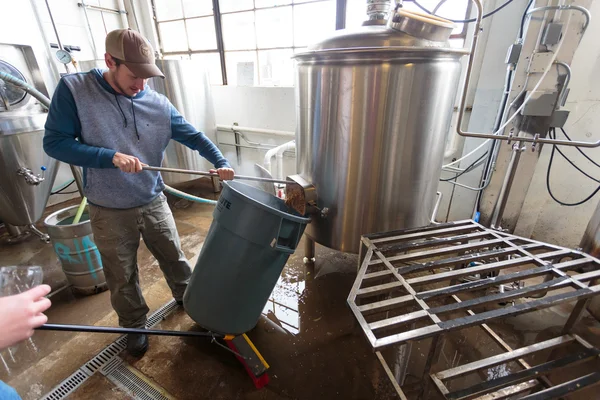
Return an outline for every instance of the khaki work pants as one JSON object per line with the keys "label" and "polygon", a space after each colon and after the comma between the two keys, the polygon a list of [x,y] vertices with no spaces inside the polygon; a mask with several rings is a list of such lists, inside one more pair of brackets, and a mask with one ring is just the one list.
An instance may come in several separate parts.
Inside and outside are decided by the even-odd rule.
{"label": "khaki work pants", "polygon": [[191,275],[191,268],[181,248],[180,241],[172,213],[168,205],[164,194],[160,194],[157,198],[147,205],[130,209],[113,209],[90,205],[90,218],[95,243],[100,253],[107,284],[111,294],[111,303],[119,318],[119,323],[122,327],[137,328],[144,327],[149,309],[143,297],[139,283],[139,276],[137,262],[137,252],[141,235],[147,247],[157,260],[175,299],[181,301]]}

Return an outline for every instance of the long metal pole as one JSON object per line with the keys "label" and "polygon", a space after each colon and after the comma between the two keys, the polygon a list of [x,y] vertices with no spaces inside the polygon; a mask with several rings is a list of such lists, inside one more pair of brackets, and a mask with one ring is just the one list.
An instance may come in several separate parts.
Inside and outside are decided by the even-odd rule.
{"label": "long metal pole", "polygon": [[[166,172],[187,174],[204,176],[213,177],[218,177],[219,174],[202,171],[187,170],[183,169],[168,168],[147,166],[143,166],[143,170]],[[239,175],[235,175],[234,179],[243,180],[262,182],[277,183],[284,184],[293,183],[293,181],[285,180],[281,180],[266,178]]]}
{"label": "long metal pole", "polygon": [[79,325],[61,324],[45,324],[35,329],[38,330],[63,331],[76,332],[99,333],[132,334],[144,334],[164,336],[179,336],[215,338],[224,338],[225,335],[217,333],[209,332],[177,331],[145,329],[114,327]]}
{"label": "long metal pole", "polygon": [[490,226],[493,228],[497,229],[501,227],[501,222],[508,199],[509,194],[515,177],[521,154],[524,150],[519,141],[513,145],[513,149],[504,180],[494,208]]}

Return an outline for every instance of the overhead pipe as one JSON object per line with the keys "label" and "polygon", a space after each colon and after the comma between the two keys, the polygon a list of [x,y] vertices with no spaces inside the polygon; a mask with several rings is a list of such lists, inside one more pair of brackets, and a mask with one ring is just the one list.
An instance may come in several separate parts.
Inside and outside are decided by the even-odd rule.
{"label": "overhead pipe", "polygon": [[[481,0],[472,0],[476,7],[477,11],[476,23],[467,68],[465,80],[462,91],[456,130],[459,135],[467,137],[472,137],[485,139],[504,140],[509,141],[516,139],[510,135],[502,135],[498,134],[501,128],[496,132],[489,134],[465,131],[461,128],[465,111],[465,105],[474,63],[474,58],[481,29],[483,8]],[[600,146],[600,140],[593,142],[573,141],[541,138],[538,134],[532,138],[526,137],[519,137],[518,140],[522,142],[562,145],[581,147],[594,148]],[[566,6],[554,6],[542,7],[531,10],[526,14],[529,16],[535,12],[547,10],[574,10],[582,12],[586,17],[586,23],[583,28],[583,34],[589,25],[590,18],[589,11],[580,6]],[[527,103],[530,97],[537,89],[547,74],[548,69],[542,76],[530,95],[525,100],[521,108]],[[563,38],[557,48],[551,61],[554,62],[564,40]],[[519,109],[504,125],[508,124],[521,110]],[[570,15],[566,26],[568,27],[570,20]]]}
{"label": "overhead pipe", "polygon": [[264,129],[255,128],[232,125],[227,125],[217,124],[217,129],[231,132],[242,131],[250,133],[255,133],[269,135],[291,137],[295,137],[295,132],[289,131],[278,130]]}

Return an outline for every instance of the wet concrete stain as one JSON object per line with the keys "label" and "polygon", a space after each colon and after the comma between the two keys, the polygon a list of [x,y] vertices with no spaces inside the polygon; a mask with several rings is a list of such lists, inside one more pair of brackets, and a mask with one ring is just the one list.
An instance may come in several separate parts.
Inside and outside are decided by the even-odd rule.
{"label": "wet concrete stain", "polygon": [[[142,359],[135,359],[122,352],[121,357],[178,399],[247,399],[251,400],[310,399],[397,399],[392,386],[347,305],[346,300],[357,271],[358,256],[340,253],[317,246],[317,262],[314,268],[304,267],[302,249],[291,256],[257,325],[248,335],[270,365],[270,383],[262,390],[255,389],[249,376],[233,354],[206,339],[150,336],[150,349]],[[37,351],[24,347],[15,353],[15,362],[8,360],[10,373],[0,364],[0,378],[17,388],[24,400],[35,399],[46,393],[119,336],[111,335],[59,332],[37,332],[34,336]],[[111,307],[108,292],[90,296],[77,296],[66,289],[52,297],[53,306],[48,313],[50,322],[95,325],[116,326],[117,318]],[[492,326],[514,349],[558,335],[570,309],[563,307],[545,310],[494,322]],[[211,223],[213,208],[169,196],[184,251],[193,268]],[[500,353],[502,349],[479,328],[469,328],[445,336],[437,371]],[[16,245],[0,244],[0,265],[42,265],[46,281],[55,289],[66,283],[60,265],[51,247],[32,239]],[[155,310],[172,298],[156,261],[141,241],[138,256],[142,289],[151,310]],[[413,343],[408,363],[407,393],[412,400],[422,393],[423,382],[421,376],[431,339]],[[96,374],[70,397],[76,399],[100,398],[123,399],[130,398],[100,374]],[[468,375],[451,383],[452,391],[477,382],[495,378],[518,370],[515,365],[493,367],[480,374]],[[184,331],[202,329],[179,308],[155,328]],[[595,345],[600,345],[600,323],[586,315],[575,331]],[[209,181],[197,181],[181,188],[193,194],[214,198]],[[595,392],[586,389],[569,398],[594,398]],[[397,353],[391,350],[384,352],[387,360],[393,360]],[[577,374],[589,369],[591,365],[583,364]],[[432,392],[430,399],[442,398]],[[551,376],[559,381],[566,376]],[[391,363],[393,371],[399,366]]]}

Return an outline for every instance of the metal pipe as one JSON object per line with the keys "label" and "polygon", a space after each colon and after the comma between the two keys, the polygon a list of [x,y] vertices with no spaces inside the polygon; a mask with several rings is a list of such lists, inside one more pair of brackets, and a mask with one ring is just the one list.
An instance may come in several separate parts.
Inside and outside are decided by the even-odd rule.
{"label": "metal pipe", "polygon": [[83,191],[83,184],[82,171],[81,167],[70,165],[71,171],[78,190],[82,198],[85,197]]}
{"label": "metal pipe", "polygon": [[[118,11],[120,15],[122,24],[125,29],[129,28],[128,14],[125,7],[124,0],[117,0],[117,4],[119,9]],[[139,26],[137,29],[139,30]]]}
{"label": "metal pipe", "polygon": [[516,173],[521,154],[524,150],[519,141],[513,145],[513,149],[504,180],[494,207],[490,226],[494,229],[499,229],[508,198],[509,193],[513,183]]}
{"label": "metal pipe", "polygon": [[50,243],[50,239],[49,235],[42,232],[38,229],[37,228],[35,225],[32,224],[28,226],[28,230],[32,233],[39,237],[41,241],[48,243]]}
{"label": "metal pipe", "polygon": [[234,125],[227,125],[217,124],[217,129],[233,132],[238,131],[244,131],[250,133],[256,133],[261,134],[278,136],[295,137],[295,132],[278,130],[265,129],[246,127]]}
{"label": "metal pipe", "polygon": [[112,9],[99,6],[89,5],[87,5],[83,3],[77,3],[79,7],[88,9],[94,11],[104,12],[114,14],[125,15],[128,13],[122,9]]}
{"label": "metal pipe", "polygon": [[48,11],[49,16],[58,44],[58,45],[61,50],[64,49],[62,45],[54,19],[52,13],[48,0],[44,0]]}
{"label": "metal pipe", "polygon": [[307,236],[305,234],[305,244],[304,248],[305,252],[305,256],[303,260],[304,264],[309,265],[310,265],[314,264],[315,260],[315,241]]}
{"label": "metal pipe", "polygon": [[530,10],[525,14],[529,17],[534,13],[542,11],[553,10],[574,10],[582,12],[586,18],[586,22],[583,27],[582,35],[588,27],[590,23],[591,19],[591,13],[585,8],[581,6],[575,5],[559,5],[555,6],[546,6],[535,8]]}
{"label": "metal pipe", "polygon": [[[143,166],[143,170],[165,172],[175,173],[179,173],[203,176],[214,177],[218,177],[219,174],[202,171],[187,170],[183,169],[168,168],[147,166]],[[283,184],[293,183],[293,181],[272,179],[266,178],[247,176],[239,175],[235,175],[234,179],[243,180],[262,182],[278,183]]]}
{"label": "metal pipe", "polygon": [[[237,161],[238,165],[242,166],[242,156],[240,147],[236,146],[235,148]],[[238,132],[234,132],[234,141],[236,145],[240,145],[240,136]]]}
{"label": "metal pipe", "polygon": [[[500,140],[514,140],[514,138],[508,135],[490,134],[463,131],[462,124],[464,116],[466,100],[473,68],[474,61],[474,57],[481,28],[482,15],[483,11],[481,0],[471,0],[476,5],[477,11],[476,23],[468,62],[465,80],[461,96],[458,119],[456,127],[457,133],[461,136]],[[542,138],[536,135],[532,138],[526,137],[519,137],[519,141],[523,142],[572,146],[581,147],[594,148],[600,146],[600,140],[593,142],[572,141]],[[588,17],[589,12],[585,8],[578,6],[548,6],[554,9],[575,10],[583,12]],[[546,8],[542,7],[537,9],[532,10],[528,15],[534,12],[540,11]],[[563,42],[562,40],[554,55],[554,61],[558,51]],[[537,85],[539,85],[545,76],[544,74]],[[584,25],[583,32],[587,29],[587,25]],[[532,92],[536,92],[537,86]],[[528,99],[523,102],[526,103]]]}
{"label": "metal pipe", "polygon": [[345,29],[345,25],[347,9],[347,0],[337,0],[336,3],[336,30],[338,30]]}
{"label": "metal pipe", "polygon": [[223,34],[222,23],[222,18],[220,8],[220,0],[212,0],[215,29],[217,46],[218,52],[220,57],[222,81],[223,85],[228,85],[228,81],[226,63],[225,55]]}
{"label": "metal pipe", "polygon": [[565,81],[563,84],[563,86],[559,95],[558,102],[559,105],[562,105],[566,99],[567,90],[572,76],[572,71],[570,66],[566,63],[558,61],[559,62],[554,62],[558,65],[561,66],[565,69],[567,73],[566,76]]}
{"label": "metal pipe", "polygon": [[156,330],[150,329],[125,328],[119,327],[90,326],[84,325],[59,324],[46,324],[34,329],[39,330],[62,331],[75,332],[100,333],[131,334],[143,334],[163,336],[194,337],[217,338],[223,338],[226,336],[218,333],[206,332],[182,331]]}
{"label": "metal pipe", "polygon": [[[81,4],[83,5],[82,9],[83,9],[90,36],[93,53],[95,58],[98,59],[100,58],[98,54],[97,49],[90,22],[87,13],[87,7],[83,0],[81,0]],[[59,45],[60,47],[60,42]]]}
{"label": "metal pipe", "polygon": [[438,212],[439,207],[442,199],[443,198],[443,194],[442,193],[438,191],[436,194],[437,196],[437,200],[434,207],[430,221],[433,224],[439,224],[435,219]]}

